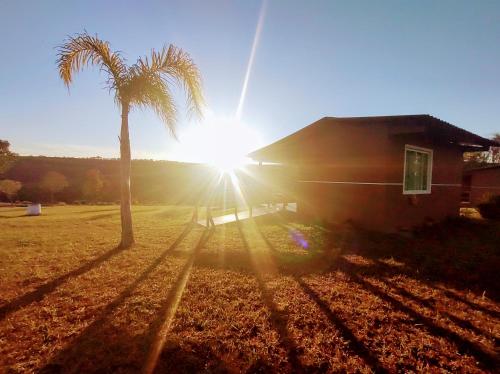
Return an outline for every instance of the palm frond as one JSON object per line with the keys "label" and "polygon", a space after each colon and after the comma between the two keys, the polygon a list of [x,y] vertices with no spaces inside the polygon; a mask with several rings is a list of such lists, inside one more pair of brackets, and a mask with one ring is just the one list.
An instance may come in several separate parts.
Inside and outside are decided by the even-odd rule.
{"label": "palm frond", "polygon": [[147,57],[138,59],[137,63],[130,67],[126,65],[118,52],[111,51],[108,43],[86,33],[67,38],[65,43],[58,47],[58,58],[57,62],[61,78],[68,87],[71,83],[74,74],[89,65],[97,65],[108,74],[108,87],[116,91],[116,104],[136,106],[144,108],[151,107],[166,125],[174,137],[176,137],[177,110],[170,89],[170,84],[174,81],[183,87],[186,93],[189,112],[196,115],[201,116],[204,103],[202,92],[200,72],[188,54],[182,50],[172,45],[157,52],[153,50],[150,59]]}
{"label": "palm frond", "polygon": [[169,47],[165,47],[160,51],[152,50],[150,61],[147,57],[143,59],[141,57],[134,66],[138,69],[154,74],[155,73],[160,74],[161,78],[168,84],[168,77],[172,78],[183,87],[187,97],[187,104],[190,114],[194,114],[201,117],[204,103],[202,88],[201,75],[198,68],[191,58],[189,54],[181,49],[171,45]]}
{"label": "palm frond", "polygon": [[162,79],[159,74],[155,74],[148,71],[135,69],[130,68],[128,80],[124,89],[131,105],[145,109],[150,107],[156,113],[165,124],[174,138],[177,138],[176,132],[177,114],[177,109],[167,82]]}
{"label": "palm frond", "polygon": [[118,89],[127,73],[127,68],[122,58],[118,52],[111,51],[108,42],[103,41],[96,36],[92,36],[86,33],[68,37],[65,43],[58,47],[58,58],[57,63],[59,71],[59,75],[66,85],[69,86],[73,79],[73,74],[80,71],[89,64],[98,66],[108,74],[108,87]]}

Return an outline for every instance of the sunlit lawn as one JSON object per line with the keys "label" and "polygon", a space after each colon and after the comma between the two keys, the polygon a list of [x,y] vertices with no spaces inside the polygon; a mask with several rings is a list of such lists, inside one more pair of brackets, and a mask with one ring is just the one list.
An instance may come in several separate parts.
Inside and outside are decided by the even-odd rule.
{"label": "sunlit lawn", "polygon": [[[0,371],[89,372],[135,372],[145,367],[154,368],[159,372],[356,371],[406,371],[410,370],[491,371],[498,365],[496,349],[500,335],[500,307],[498,301],[499,225],[477,220],[459,220],[423,231],[413,239],[356,231],[347,227],[325,228],[298,222],[292,215],[266,217],[219,227],[213,232],[205,232],[203,227],[187,227],[192,211],[186,207],[136,206],[133,210],[137,244],[130,250],[114,249],[119,237],[119,212],[116,206],[64,206],[44,209],[44,216],[26,217],[22,208],[0,208]],[[307,250],[298,244],[303,238],[307,243]]]}

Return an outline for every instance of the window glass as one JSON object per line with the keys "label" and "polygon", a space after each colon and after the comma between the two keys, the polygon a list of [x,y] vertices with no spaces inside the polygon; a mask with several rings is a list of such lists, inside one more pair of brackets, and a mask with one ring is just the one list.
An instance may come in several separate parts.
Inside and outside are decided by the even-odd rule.
{"label": "window glass", "polygon": [[413,150],[414,149],[406,149],[406,159],[404,185],[405,191],[428,191],[428,174],[429,170],[430,154],[429,152]]}

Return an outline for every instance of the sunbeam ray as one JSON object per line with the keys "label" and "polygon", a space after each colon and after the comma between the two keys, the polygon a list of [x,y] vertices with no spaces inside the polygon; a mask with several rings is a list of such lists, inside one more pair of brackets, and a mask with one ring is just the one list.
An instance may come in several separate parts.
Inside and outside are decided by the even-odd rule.
{"label": "sunbeam ray", "polygon": [[267,6],[267,0],[263,0],[260,11],[255,34],[249,59],[245,76],[241,93],[238,105],[235,116],[237,120],[240,120],[247,91],[250,76],[254,60],[262,29]]}

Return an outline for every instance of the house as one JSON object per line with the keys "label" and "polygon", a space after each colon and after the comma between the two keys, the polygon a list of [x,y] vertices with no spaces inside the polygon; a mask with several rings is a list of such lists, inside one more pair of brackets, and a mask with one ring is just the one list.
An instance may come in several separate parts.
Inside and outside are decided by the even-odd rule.
{"label": "house", "polygon": [[477,206],[479,203],[487,201],[491,196],[500,195],[500,165],[495,165],[485,166],[473,169],[465,170],[463,174],[463,200],[470,203],[473,206]]}
{"label": "house", "polygon": [[429,115],[403,115],[399,116],[355,117],[346,118],[325,117],[286,137],[249,154],[252,159],[261,163],[277,163],[287,170],[293,182],[284,193],[297,203],[297,213],[303,216],[337,223],[349,221],[369,229],[388,231],[406,230],[427,222],[435,222],[458,214],[461,197],[463,152],[485,150],[496,143]]}

